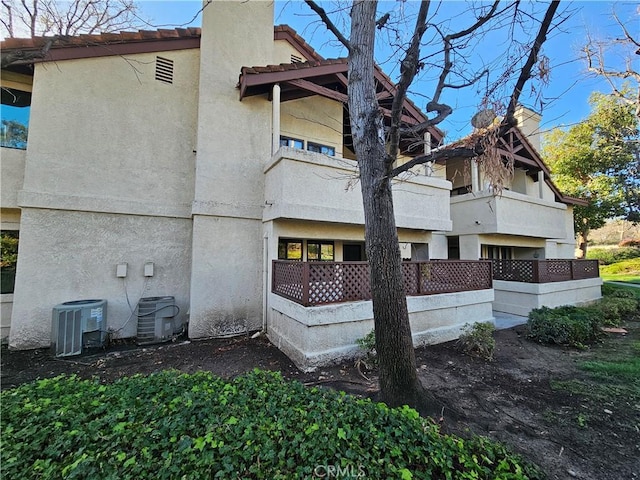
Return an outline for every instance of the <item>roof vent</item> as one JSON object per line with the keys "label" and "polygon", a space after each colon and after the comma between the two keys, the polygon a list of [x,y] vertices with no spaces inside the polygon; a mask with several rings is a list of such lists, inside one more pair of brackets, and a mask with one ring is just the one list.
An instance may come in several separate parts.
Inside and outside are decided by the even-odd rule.
{"label": "roof vent", "polygon": [[305,60],[302,57],[298,56],[292,54],[291,57],[291,63],[301,63]]}
{"label": "roof vent", "polygon": [[170,84],[174,83],[173,82],[173,60],[172,60],[157,56],[156,59],[156,64],[155,79],[162,82]]}

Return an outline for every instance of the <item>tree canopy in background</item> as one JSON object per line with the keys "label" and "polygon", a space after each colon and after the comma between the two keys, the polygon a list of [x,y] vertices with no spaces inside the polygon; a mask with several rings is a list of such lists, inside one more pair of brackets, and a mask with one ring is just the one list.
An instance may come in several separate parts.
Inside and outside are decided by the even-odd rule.
{"label": "tree canopy in background", "polygon": [[616,95],[594,93],[591,98],[592,112],[584,121],[566,130],[555,129],[546,136],[542,155],[552,171],[554,182],[567,194],[588,200],[588,205],[574,207],[574,224],[576,233],[579,237],[579,246],[585,256],[588,236],[591,230],[602,227],[607,219],[619,217],[636,222],[640,219],[640,127],[634,104]]}
{"label": "tree canopy in background", "polygon": [[66,36],[74,36],[80,34],[93,34],[115,32],[133,27],[139,22],[136,13],[137,8],[133,0],[75,0],[62,2],[54,0],[2,0],[1,33],[3,37]]}

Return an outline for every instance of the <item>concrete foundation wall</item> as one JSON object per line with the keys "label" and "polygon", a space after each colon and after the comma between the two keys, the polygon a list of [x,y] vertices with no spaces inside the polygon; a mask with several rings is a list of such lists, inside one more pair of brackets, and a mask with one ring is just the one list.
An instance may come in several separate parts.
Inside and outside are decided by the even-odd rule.
{"label": "concrete foundation wall", "polygon": [[602,297],[601,290],[602,282],[601,278],[537,284],[520,282],[514,282],[494,280],[495,299],[493,307],[495,311],[523,316],[527,316],[531,310],[545,306],[551,308],[564,305],[579,305],[591,303]]}
{"label": "concrete foundation wall", "polygon": [[[288,355],[291,360],[301,369],[309,371],[319,367],[355,357],[362,353],[355,341],[363,337],[373,329],[373,313],[371,301],[354,302],[314,307],[304,307],[274,294],[269,294],[269,305],[267,334],[272,343]],[[493,297],[493,290],[482,290],[418,297],[408,297],[407,302],[415,346],[445,342],[458,338],[462,328],[467,323],[493,321],[491,304]]]}

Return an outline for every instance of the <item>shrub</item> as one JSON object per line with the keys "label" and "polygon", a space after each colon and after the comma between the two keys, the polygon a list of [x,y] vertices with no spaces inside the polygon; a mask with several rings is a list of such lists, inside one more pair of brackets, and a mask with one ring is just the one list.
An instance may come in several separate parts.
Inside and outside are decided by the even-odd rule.
{"label": "shrub", "polygon": [[437,425],[407,407],[395,409],[330,390],[306,387],[297,382],[285,382],[279,374],[256,371],[228,382],[203,372],[189,375],[168,371],[144,377],[137,375],[108,384],[66,377],[38,381],[1,393],[3,414],[0,420],[3,434],[3,477],[24,479],[61,478],[141,479],[216,478],[287,479],[322,477],[330,467],[350,474],[341,477],[391,478],[506,479],[544,478],[539,470],[510,453],[502,446],[480,437],[469,440],[441,434]]}
{"label": "shrub", "polygon": [[529,314],[527,325],[529,338],[541,343],[565,345],[582,348],[599,340],[602,335],[599,313],[595,308],[567,306],[552,309],[547,307],[532,310]]}
{"label": "shrub", "polygon": [[495,347],[495,340],[492,335],[495,330],[494,324],[487,322],[478,322],[471,325],[466,323],[463,328],[463,332],[458,340],[458,346],[464,353],[482,358],[488,360],[492,360]]}
{"label": "shrub", "polygon": [[602,294],[605,298],[610,296],[618,298],[634,298],[640,301],[640,288],[630,287],[619,285],[604,283],[601,288]]}
{"label": "shrub", "polygon": [[630,247],[619,247],[617,248],[591,248],[587,250],[587,259],[598,259],[601,264],[607,265],[621,261],[640,257],[640,248]]}
{"label": "shrub", "polygon": [[356,340],[357,345],[365,352],[365,359],[366,363],[374,366],[378,364],[378,360],[377,356],[375,338],[375,330],[372,330],[364,337]]}
{"label": "shrub", "polygon": [[604,297],[595,305],[592,308],[600,314],[602,325],[619,325],[625,318],[637,313],[640,303],[631,292],[622,291],[611,296]]}

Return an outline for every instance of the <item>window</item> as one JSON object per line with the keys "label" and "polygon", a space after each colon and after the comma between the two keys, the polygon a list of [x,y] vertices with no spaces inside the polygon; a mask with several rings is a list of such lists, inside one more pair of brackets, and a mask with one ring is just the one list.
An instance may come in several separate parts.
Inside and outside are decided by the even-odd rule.
{"label": "window", "polygon": [[334,261],[334,246],[333,242],[315,241],[307,241],[307,261]]}
{"label": "window", "polygon": [[280,146],[292,147],[293,148],[304,149],[304,144],[303,140],[293,138],[289,137],[281,136],[280,139]]}
{"label": "window", "polygon": [[335,148],[333,147],[328,146],[315,143],[311,142],[307,142],[307,150],[318,153],[324,154],[330,156],[335,156]]}
{"label": "window", "polygon": [[0,231],[0,248],[1,252],[0,271],[0,284],[1,288],[0,293],[5,294],[10,294],[14,292],[15,279],[18,251],[19,231]]}
{"label": "window", "polygon": [[302,240],[292,240],[280,239],[278,246],[278,259],[283,260],[302,260]]}
{"label": "window", "polygon": [[32,93],[5,87],[1,87],[1,102],[2,102],[0,115],[2,119],[0,129],[0,146],[9,148],[26,149],[27,145],[28,125],[29,121],[31,98]]}
{"label": "window", "polygon": [[481,249],[482,258],[489,259],[493,259],[510,260],[514,258],[513,251],[513,247],[508,247],[489,245],[482,245]]}

